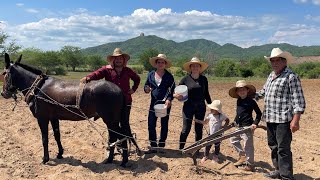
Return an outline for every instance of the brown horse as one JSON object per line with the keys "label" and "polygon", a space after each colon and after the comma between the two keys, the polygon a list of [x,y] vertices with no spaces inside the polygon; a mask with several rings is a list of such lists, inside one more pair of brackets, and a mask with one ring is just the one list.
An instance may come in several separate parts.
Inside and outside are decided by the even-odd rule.
{"label": "brown horse", "polygon": [[[108,128],[109,134],[109,142],[110,144],[124,138],[123,134],[127,131],[121,128],[120,124],[121,114],[124,108],[124,97],[120,88],[116,85],[107,81],[94,81],[86,84],[83,90],[82,96],[76,96],[79,91],[79,84],[54,78],[43,74],[40,70],[34,68],[20,63],[21,57],[14,63],[10,62],[9,54],[5,54],[5,67],[3,89],[2,96],[7,99],[15,96],[17,90],[21,91],[24,95],[27,103],[34,117],[38,120],[38,124],[41,130],[44,154],[42,163],[49,162],[48,141],[48,125],[50,120],[54,132],[54,136],[58,146],[58,150],[57,159],[63,158],[63,148],[60,139],[59,120],[68,120],[77,121],[92,117],[101,117]],[[127,144],[124,140],[121,144],[123,150],[123,157],[121,165],[125,167],[128,160]],[[112,163],[114,155],[114,147],[111,147],[106,163]],[[74,105],[79,104],[79,106]]]}

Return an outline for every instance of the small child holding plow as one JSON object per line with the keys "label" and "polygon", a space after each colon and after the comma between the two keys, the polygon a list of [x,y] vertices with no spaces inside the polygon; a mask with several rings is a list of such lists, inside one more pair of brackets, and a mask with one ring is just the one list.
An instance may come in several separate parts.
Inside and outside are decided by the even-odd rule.
{"label": "small child holding plow", "polygon": [[[210,108],[210,112],[205,119],[206,120],[202,123],[209,123],[209,135],[211,135],[218,131],[220,129],[228,125],[229,124],[229,120],[227,116],[225,116],[222,112],[222,105],[220,100],[215,100],[210,104],[206,106]],[[221,142],[217,142],[214,144],[215,148],[212,162],[220,162],[219,158],[220,150],[220,146]],[[209,153],[212,146],[213,145],[209,145],[205,147],[204,157],[202,158],[201,163],[204,163],[208,158],[209,160]],[[222,127],[223,122],[225,122],[223,126]]]}
{"label": "small child holding plow", "polygon": [[[239,155],[239,160],[233,164],[237,167],[241,166],[246,171],[254,171],[254,152],[253,133],[261,119],[262,114],[260,109],[256,102],[252,97],[255,95],[256,89],[253,85],[247,84],[245,80],[240,80],[236,82],[236,86],[229,90],[229,95],[234,98],[237,98],[237,105],[235,121],[238,127],[237,130],[241,130],[245,127],[251,126],[252,131],[247,132],[230,138],[230,140]],[[255,111],[257,117],[253,120],[252,112]],[[240,141],[243,140],[244,147],[242,148]]]}

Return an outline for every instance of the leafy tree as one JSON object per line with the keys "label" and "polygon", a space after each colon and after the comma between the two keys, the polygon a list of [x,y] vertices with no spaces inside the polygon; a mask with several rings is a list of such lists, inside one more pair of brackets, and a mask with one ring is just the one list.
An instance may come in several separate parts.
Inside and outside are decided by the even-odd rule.
{"label": "leafy tree", "polygon": [[[0,61],[4,55],[4,53],[15,54],[17,53],[20,48],[21,50],[21,46],[15,45],[17,44],[13,41],[12,41],[8,43],[7,41],[9,37],[8,35],[1,31],[0,32]],[[0,68],[2,69],[4,67],[4,63],[0,63]]]}
{"label": "leafy tree", "polygon": [[76,67],[80,66],[83,62],[84,57],[81,52],[81,48],[79,47],[69,46],[65,46],[59,51],[61,52],[61,56],[63,61],[66,65],[68,67],[72,67],[72,70],[75,71]]}
{"label": "leafy tree", "polygon": [[[17,45],[16,44],[14,41],[12,41],[8,43],[7,41],[9,37],[8,35],[3,32],[0,32],[0,56],[3,57],[5,52],[11,54],[15,54],[17,53],[20,48],[21,50],[21,46]],[[3,63],[0,63],[1,64],[0,66],[3,66]]]}
{"label": "leafy tree", "polygon": [[107,63],[106,62],[100,55],[90,55],[86,57],[86,64],[89,65],[90,69],[91,70],[95,70],[100,68]]}
{"label": "leafy tree", "polygon": [[53,71],[55,67],[56,67],[62,64],[62,60],[59,57],[59,53],[55,51],[45,51],[47,52],[43,52],[40,57],[41,59],[39,63],[48,73],[48,74],[52,73],[49,71]]}
{"label": "leafy tree", "polygon": [[21,54],[22,54],[23,63],[37,67],[41,68],[41,62],[43,51],[39,49],[33,48],[27,48],[18,53]]}
{"label": "leafy tree", "polygon": [[216,66],[214,68],[214,74],[219,77],[232,77],[237,76],[237,74],[236,63],[232,60],[228,59],[224,59],[217,62]]}
{"label": "leafy tree", "polygon": [[158,50],[154,49],[150,48],[152,49],[148,49],[146,50],[141,54],[139,56],[139,60],[140,64],[142,64],[144,66],[145,70],[150,71],[154,69],[149,62],[149,59],[152,57],[154,57],[158,55],[159,54]]}

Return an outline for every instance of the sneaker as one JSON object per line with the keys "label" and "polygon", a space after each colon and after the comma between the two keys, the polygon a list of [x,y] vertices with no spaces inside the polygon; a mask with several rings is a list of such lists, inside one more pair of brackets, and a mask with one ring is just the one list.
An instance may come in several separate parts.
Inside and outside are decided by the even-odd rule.
{"label": "sneaker", "polygon": [[209,158],[205,156],[201,159],[200,163],[202,164],[206,162],[205,161]]}
{"label": "sneaker", "polygon": [[234,166],[240,166],[245,164],[247,158],[245,157],[247,156],[240,156],[237,162],[234,163]]}
{"label": "sneaker", "polygon": [[244,171],[248,171],[253,172],[254,171],[254,167],[255,166],[251,165],[248,164],[244,166],[243,169]]}
{"label": "sneaker", "polygon": [[281,179],[280,172],[277,170],[273,171],[272,171],[268,173],[265,173],[264,176],[271,179]]}

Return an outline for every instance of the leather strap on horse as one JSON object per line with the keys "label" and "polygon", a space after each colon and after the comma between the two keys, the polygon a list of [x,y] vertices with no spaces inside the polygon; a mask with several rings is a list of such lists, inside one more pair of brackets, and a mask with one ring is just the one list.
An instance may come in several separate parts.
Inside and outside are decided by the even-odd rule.
{"label": "leather strap on horse", "polygon": [[76,99],[76,106],[80,111],[80,104],[82,97],[85,85],[87,84],[85,83],[80,83],[79,86],[79,88],[77,92]]}
{"label": "leather strap on horse", "polygon": [[38,75],[36,79],[31,86],[25,95],[25,101],[28,105],[33,97],[34,97],[36,88],[39,88],[40,84],[42,83],[45,78],[45,75]]}

